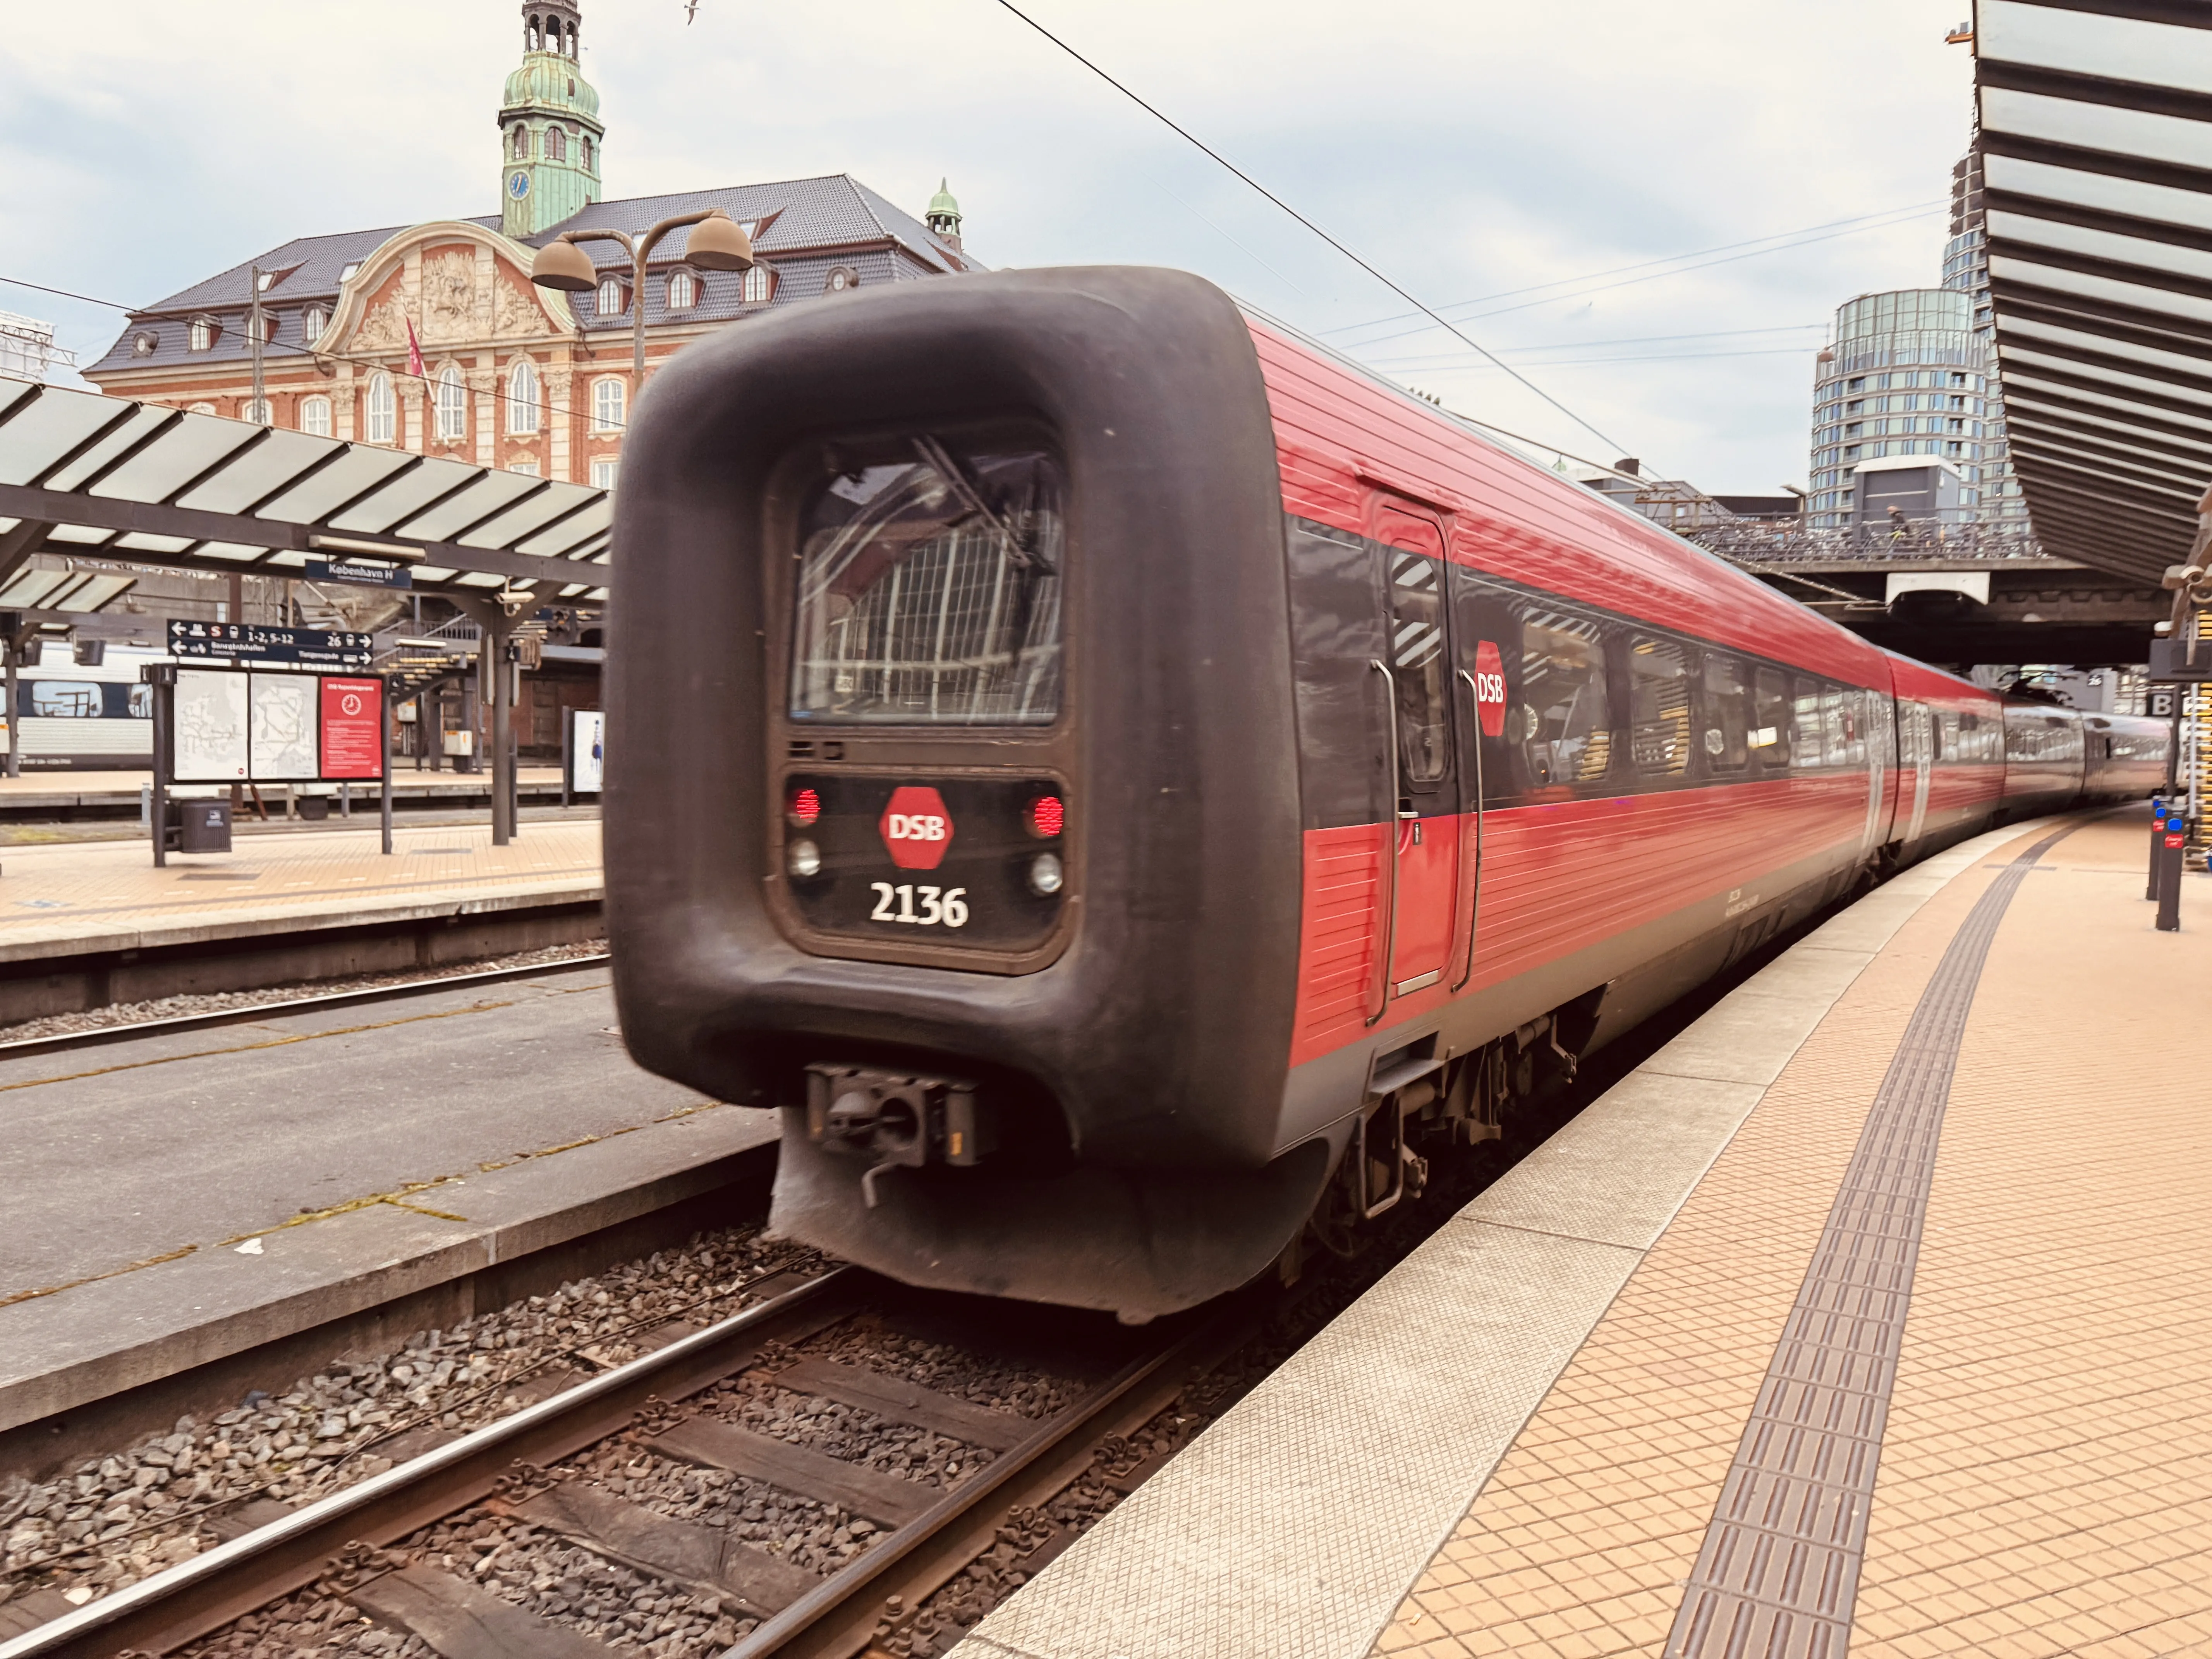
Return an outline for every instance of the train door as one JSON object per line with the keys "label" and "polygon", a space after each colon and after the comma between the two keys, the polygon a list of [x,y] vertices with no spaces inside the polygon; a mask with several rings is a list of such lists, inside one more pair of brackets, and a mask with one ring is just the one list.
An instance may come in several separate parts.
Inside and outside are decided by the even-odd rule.
{"label": "train door", "polygon": [[1376,507],[1376,536],[1384,550],[1387,662],[1379,663],[1390,685],[1390,730],[1395,738],[1395,820],[1384,949],[1388,963],[1385,1000],[1425,989],[1444,979],[1452,966],[1458,923],[1462,846],[1457,747],[1454,733],[1454,662],[1447,606],[1445,544],[1440,520],[1411,506],[1383,501]]}
{"label": "train door", "polygon": [[1892,821],[1887,785],[1895,739],[1889,696],[1877,691],[1863,690],[1849,695],[1857,711],[1859,722],[1863,731],[1869,775],[1869,799],[1866,825],[1863,839],[1863,854],[1869,854],[1889,839]]}
{"label": "train door", "polygon": [[1934,756],[1934,723],[1932,711],[1924,704],[1907,702],[1899,703],[1900,727],[1900,767],[1911,769],[1912,794],[1908,826],[1901,839],[1908,844],[1919,841],[1923,832],[1930,790]]}

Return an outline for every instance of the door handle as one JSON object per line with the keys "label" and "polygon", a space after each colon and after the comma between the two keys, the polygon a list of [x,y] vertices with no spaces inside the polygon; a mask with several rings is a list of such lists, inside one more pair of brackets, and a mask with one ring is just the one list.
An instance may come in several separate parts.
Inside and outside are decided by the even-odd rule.
{"label": "door handle", "polygon": [[[1394,962],[1399,888],[1400,837],[1393,822],[1389,836],[1389,892],[1384,942],[1377,963],[1376,981],[1372,994],[1373,1009],[1364,1022],[1370,1027],[1378,1021],[1387,1007],[1389,992],[1389,977]],[[1395,677],[1381,659],[1370,659],[1369,668],[1382,676],[1386,688],[1388,747],[1385,759],[1394,802],[1397,796],[1399,739]]]}

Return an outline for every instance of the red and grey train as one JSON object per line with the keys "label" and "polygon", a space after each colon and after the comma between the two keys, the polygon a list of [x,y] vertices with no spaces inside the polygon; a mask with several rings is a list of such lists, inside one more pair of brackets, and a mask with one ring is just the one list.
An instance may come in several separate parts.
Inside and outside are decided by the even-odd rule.
{"label": "red and grey train", "polygon": [[749,322],[682,355],[641,404],[618,501],[606,852],[611,930],[624,1035],[643,1065],[724,1099],[783,1109],[774,1227],[906,1281],[1150,1316],[1206,1300],[1415,1190],[1434,1148],[1494,1137],[1505,1114],[1612,1036],[1862,881],[2009,817],[2150,793],[2164,777],[2159,724],[2013,702],[1879,648],[1180,273],[1137,268],[1000,273],[852,294]]}

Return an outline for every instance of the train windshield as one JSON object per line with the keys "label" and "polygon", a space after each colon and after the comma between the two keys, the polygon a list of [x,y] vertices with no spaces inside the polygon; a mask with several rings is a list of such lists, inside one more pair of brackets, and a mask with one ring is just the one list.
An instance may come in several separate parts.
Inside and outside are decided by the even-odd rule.
{"label": "train windshield", "polygon": [[914,440],[911,457],[856,467],[826,482],[808,501],[800,522],[790,718],[808,722],[945,725],[1037,725],[1058,716],[1061,695],[1065,478],[1054,458],[1039,450],[954,451],[931,437]]}

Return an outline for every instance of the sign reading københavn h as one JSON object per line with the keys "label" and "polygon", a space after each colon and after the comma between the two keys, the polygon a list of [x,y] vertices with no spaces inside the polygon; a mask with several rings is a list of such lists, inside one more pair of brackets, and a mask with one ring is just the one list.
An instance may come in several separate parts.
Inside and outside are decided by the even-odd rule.
{"label": "sign reading k\u00f8benhavn h", "polygon": [[167,624],[169,652],[178,658],[242,662],[295,663],[308,667],[327,669],[358,669],[368,666],[374,656],[374,636],[365,633],[317,630],[243,623],[172,620]]}

